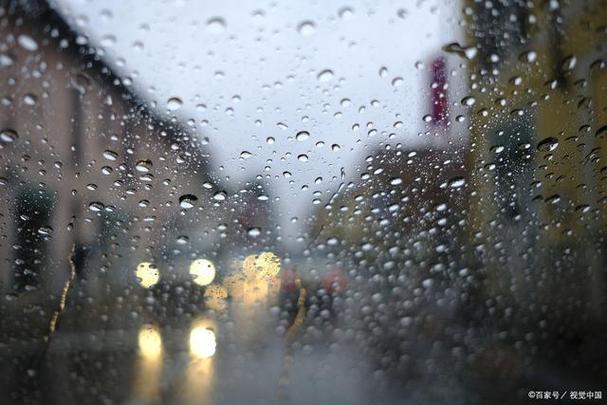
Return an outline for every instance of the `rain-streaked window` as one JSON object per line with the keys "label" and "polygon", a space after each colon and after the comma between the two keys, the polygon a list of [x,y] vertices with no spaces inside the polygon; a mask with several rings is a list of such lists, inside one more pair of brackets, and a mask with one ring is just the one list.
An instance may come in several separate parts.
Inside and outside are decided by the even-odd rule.
{"label": "rain-streaked window", "polygon": [[607,2],[600,0],[263,1],[259,2],[172,0],[140,2],[80,0],[3,0],[0,11],[0,403],[203,404],[333,404],[603,402],[607,396],[606,300],[607,286],[607,54]]}

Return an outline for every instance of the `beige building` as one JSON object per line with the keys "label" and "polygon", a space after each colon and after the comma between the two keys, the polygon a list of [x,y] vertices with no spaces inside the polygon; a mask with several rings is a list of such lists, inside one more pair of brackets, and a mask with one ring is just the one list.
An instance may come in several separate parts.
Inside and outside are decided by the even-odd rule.
{"label": "beige building", "polygon": [[464,0],[463,7],[466,24],[462,25],[467,48],[477,50],[477,56],[466,61],[470,76],[469,97],[476,102],[469,108],[470,136],[467,163],[471,170],[469,219],[471,244],[485,252],[483,266],[487,268],[485,284],[487,297],[503,295],[505,302],[524,307],[533,302],[550,306],[555,313],[561,312],[574,319],[581,310],[600,318],[600,302],[605,286],[604,274],[606,225],[604,186],[604,137],[600,132],[605,123],[607,73],[604,56],[606,9],[600,2],[529,2],[527,7],[510,6],[499,3],[484,4]]}
{"label": "beige building", "polygon": [[219,190],[207,173],[208,160],[192,130],[181,125],[169,111],[152,111],[138,95],[128,77],[118,77],[104,62],[101,50],[93,49],[42,1],[1,8],[0,45],[0,191],[0,286],[7,308],[22,308],[26,305],[38,305],[44,319],[48,304],[54,307],[74,264],[77,279],[86,279],[87,293],[94,297],[98,291],[137,285],[134,271],[140,261],[156,264],[163,278],[186,276],[189,262],[208,253],[220,238],[217,226],[219,205],[212,197]]}

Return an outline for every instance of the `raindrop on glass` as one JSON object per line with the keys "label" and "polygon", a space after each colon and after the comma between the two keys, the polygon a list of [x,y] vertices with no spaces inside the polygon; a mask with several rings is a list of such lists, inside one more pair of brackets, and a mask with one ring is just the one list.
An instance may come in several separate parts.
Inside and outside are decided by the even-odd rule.
{"label": "raindrop on glass", "polygon": [[35,51],[38,49],[38,45],[36,41],[32,38],[26,35],[22,34],[21,36],[20,34],[17,40],[19,45],[24,49],[28,51]]}
{"label": "raindrop on glass", "polygon": [[5,143],[10,143],[14,142],[18,139],[18,135],[16,131],[12,129],[8,128],[7,128],[0,131],[0,142]]}
{"label": "raindrop on glass", "polygon": [[547,137],[540,141],[537,146],[537,150],[540,151],[545,152],[549,152],[555,150],[558,146],[558,141],[556,138],[552,137]]}
{"label": "raindrop on glass", "polygon": [[317,79],[322,82],[327,82],[333,79],[334,75],[333,71],[328,69],[325,69],[318,74]]}
{"label": "raindrop on glass", "polygon": [[181,99],[176,97],[172,97],[167,100],[167,104],[166,105],[168,110],[171,111],[175,111],[181,108],[181,107],[183,103]]}
{"label": "raindrop on glass", "polygon": [[213,17],[207,21],[206,27],[207,31],[213,34],[220,34],[225,31],[226,27],[226,23],[224,19],[220,17]]}
{"label": "raindrop on glass", "polygon": [[227,197],[227,193],[223,191],[219,191],[213,195],[213,199],[217,201],[225,201]]}
{"label": "raindrop on glass", "polygon": [[296,134],[296,140],[299,141],[304,141],[308,139],[310,135],[309,132],[305,131],[301,131]]}
{"label": "raindrop on glass", "polygon": [[247,234],[252,237],[257,237],[261,235],[261,229],[258,227],[253,227],[248,229]]}
{"label": "raindrop on glass", "polygon": [[298,32],[303,36],[310,36],[314,34],[316,30],[316,26],[315,26],[314,22],[306,20],[298,24],[297,29]]}
{"label": "raindrop on glass", "polygon": [[179,203],[180,207],[185,209],[189,209],[194,207],[195,203],[198,199],[195,195],[191,194],[184,194],[186,195],[182,195],[179,199]]}
{"label": "raindrop on glass", "polygon": [[116,161],[118,157],[118,155],[116,152],[109,150],[105,150],[103,153],[103,157],[108,160],[112,161]]}

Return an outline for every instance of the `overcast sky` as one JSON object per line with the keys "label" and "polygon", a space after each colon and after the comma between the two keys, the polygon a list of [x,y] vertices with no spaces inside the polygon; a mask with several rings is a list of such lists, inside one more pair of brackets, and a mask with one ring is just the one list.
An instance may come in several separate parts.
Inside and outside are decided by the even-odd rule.
{"label": "overcast sky", "polygon": [[[111,0],[99,1],[77,0],[57,0],[55,4],[74,27],[88,36],[91,44],[103,50],[106,62],[113,66],[122,77],[130,77],[136,90],[161,114],[175,115],[184,122],[190,122],[199,136],[207,138],[215,175],[224,181],[243,182],[259,174],[271,176],[270,198],[281,216],[280,221],[285,238],[303,231],[306,218],[312,210],[313,191],[322,191],[321,199],[326,202],[344,180],[339,175],[343,167],[347,181],[358,177],[357,166],[366,154],[385,142],[411,145],[427,142],[417,134],[424,130],[423,115],[429,112],[428,94],[430,61],[443,53],[440,47],[455,39],[455,21],[451,20],[457,2],[440,2],[438,10],[434,1],[384,1],[377,4],[365,1],[311,1],[257,2],[237,0],[210,1],[178,0],[138,1]],[[296,133],[307,130],[309,138],[297,140]],[[398,130],[393,126],[398,120],[404,123]],[[390,132],[396,132],[396,139],[387,139]],[[377,134],[368,136],[369,129],[377,129]],[[306,154],[308,161],[297,158]],[[284,172],[293,173],[286,179]]]}

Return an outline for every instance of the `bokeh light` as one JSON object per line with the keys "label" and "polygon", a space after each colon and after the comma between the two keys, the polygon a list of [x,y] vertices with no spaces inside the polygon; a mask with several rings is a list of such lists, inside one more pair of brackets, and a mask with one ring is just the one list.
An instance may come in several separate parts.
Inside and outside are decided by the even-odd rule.
{"label": "bokeh light", "polygon": [[159,272],[157,266],[151,263],[147,262],[139,263],[135,271],[135,274],[140,285],[145,288],[149,288],[155,284],[159,281]]}
{"label": "bokeh light", "polygon": [[152,325],[143,325],[139,331],[138,339],[138,343],[139,351],[144,358],[151,360],[156,360],[160,358],[162,353],[162,340],[160,332],[156,326]]}
{"label": "bokeh light", "polygon": [[204,259],[197,259],[191,263],[189,271],[193,278],[193,282],[201,286],[206,286],[212,283],[215,277],[216,271],[215,266],[210,260]]}
{"label": "bokeh light", "polygon": [[204,326],[194,326],[190,333],[189,345],[191,354],[199,358],[208,358],[214,356],[216,349],[216,337],[214,331]]}

